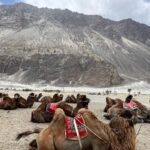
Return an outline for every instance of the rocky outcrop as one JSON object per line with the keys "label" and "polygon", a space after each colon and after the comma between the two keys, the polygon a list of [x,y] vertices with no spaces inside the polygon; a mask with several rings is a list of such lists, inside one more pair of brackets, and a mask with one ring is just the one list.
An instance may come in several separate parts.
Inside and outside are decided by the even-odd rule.
{"label": "rocky outcrop", "polygon": [[29,59],[21,58],[13,56],[12,57],[4,56],[0,56],[0,69],[1,73],[11,76],[17,81],[25,83],[33,83],[42,81],[49,84],[54,85],[70,85],[81,86],[85,85],[92,86],[109,86],[118,84],[122,81],[118,74],[115,68],[110,64],[103,61],[96,60],[90,57],[85,57],[81,56],[58,54],[54,54],[52,55],[34,55]]}

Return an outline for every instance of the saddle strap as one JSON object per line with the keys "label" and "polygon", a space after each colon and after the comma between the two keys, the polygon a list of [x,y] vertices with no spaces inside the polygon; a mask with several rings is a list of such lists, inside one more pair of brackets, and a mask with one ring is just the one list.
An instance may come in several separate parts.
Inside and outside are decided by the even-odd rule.
{"label": "saddle strap", "polygon": [[80,150],[82,150],[82,145],[81,140],[77,126],[76,121],[74,118],[74,125],[77,136],[79,142]]}

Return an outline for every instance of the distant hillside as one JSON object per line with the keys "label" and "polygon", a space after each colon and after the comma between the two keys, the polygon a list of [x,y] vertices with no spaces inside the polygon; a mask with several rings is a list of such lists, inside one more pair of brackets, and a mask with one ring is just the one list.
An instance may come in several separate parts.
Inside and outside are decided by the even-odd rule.
{"label": "distant hillside", "polygon": [[[150,68],[150,27],[143,24],[141,24],[130,19],[123,20],[118,22],[109,20],[97,15],[84,15],[66,10],[39,8],[23,3],[19,3],[14,5],[0,5],[0,53],[1,57],[4,61],[0,61],[0,68],[6,68],[1,70],[1,78],[3,74],[12,75],[19,72],[20,76],[19,82],[36,82],[40,80],[45,80],[50,83],[65,85],[77,85],[110,86],[116,84],[120,84],[122,80],[119,75],[127,81],[125,82],[139,80],[149,80]],[[79,61],[87,60],[86,68],[85,70],[80,68]],[[30,64],[31,68],[29,66],[27,71],[24,66],[20,65],[21,60],[25,63]],[[67,57],[67,64],[61,62],[66,61]],[[9,65],[12,69],[7,69]],[[25,69],[28,73],[24,74]],[[16,66],[15,61],[19,64]],[[46,70],[50,70],[47,72],[43,72]],[[18,80],[13,78],[12,80]],[[118,76],[117,70],[119,72]],[[38,60],[37,56],[38,53]]]}

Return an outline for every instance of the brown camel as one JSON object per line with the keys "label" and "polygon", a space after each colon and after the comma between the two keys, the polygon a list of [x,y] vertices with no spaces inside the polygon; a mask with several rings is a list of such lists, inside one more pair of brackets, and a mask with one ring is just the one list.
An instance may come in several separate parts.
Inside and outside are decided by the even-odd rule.
{"label": "brown camel", "polygon": [[123,101],[122,100],[117,98],[118,99],[112,99],[108,97],[106,97],[106,105],[104,109],[105,110],[103,111],[108,113],[104,115],[105,118],[110,119],[115,116],[121,113],[121,112],[123,108]]}
{"label": "brown camel", "polygon": [[74,95],[68,96],[66,97],[65,102],[70,103],[77,103],[78,100],[80,96],[79,92],[76,97]]}
{"label": "brown camel", "polygon": [[85,96],[87,95],[78,95],[77,98],[77,103],[76,107],[75,107],[73,112],[75,117],[76,115],[77,114],[79,109],[84,108],[88,109],[88,105],[90,101],[90,99]]}
{"label": "brown camel", "polygon": [[[103,111],[108,113],[103,116],[107,119],[110,119],[115,116],[119,114],[123,111],[124,107],[123,109],[123,103],[124,103],[122,100],[118,99],[112,99],[108,97],[106,97],[106,105],[104,109],[105,110]],[[132,100],[138,107],[138,114],[136,114],[133,110],[132,112],[134,116],[134,118],[133,118],[135,122],[140,123],[144,122],[146,123],[150,123],[150,110],[147,109],[146,106],[143,105],[143,104],[136,100]],[[140,115],[141,116],[139,119],[137,115]]]}
{"label": "brown camel", "polygon": [[15,94],[14,95],[14,99],[16,102],[17,107],[20,108],[31,108],[33,105],[35,101],[35,97],[34,93],[30,93],[28,97],[27,96],[27,100],[21,96],[19,96],[21,95],[17,93]]}
{"label": "brown camel", "polygon": [[3,101],[4,101],[2,109],[8,110],[12,110],[17,108],[16,101],[8,96],[4,96],[6,97],[3,97]]}
{"label": "brown camel", "polygon": [[42,94],[42,93],[37,94],[39,95],[35,95],[35,102],[39,102],[43,95]]}
{"label": "brown camel", "polygon": [[57,94],[57,93],[52,96],[54,97],[49,96],[45,96],[41,98],[40,102],[45,102],[43,103],[47,102],[45,103],[54,102],[58,102],[63,100],[63,94]]}
{"label": "brown camel", "polygon": [[0,109],[4,109],[9,110],[16,109],[17,108],[16,103],[16,101],[8,96],[8,94],[0,93]]}
{"label": "brown camel", "polygon": [[42,102],[46,103],[44,102],[48,103],[52,101],[52,97],[50,96],[45,96],[41,98],[40,102],[44,103]]}
{"label": "brown camel", "polygon": [[[50,122],[52,120],[54,113],[55,112],[47,112],[46,109],[49,103],[53,102],[53,100],[52,99],[46,100],[47,99],[43,100],[41,104],[36,110],[32,111],[31,116],[31,121],[34,122],[41,123]],[[73,107],[62,101],[58,102],[57,103],[57,108],[62,108],[67,116],[69,116],[74,117],[77,113],[80,108],[88,108],[89,101],[91,101],[84,95],[82,95],[78,98],[77,105],[73,110]]]}
{"label": "brown camel", "polygon": [[38,130],[31,131],[27,131],[18,135],[17,139],[19,139],[23,136],[26,136],[33,133],[37,133],[40,132],[36,140],[33,140],[30,144],[30,150],[42,150],[80,150],[78,149],[87,150],[135,150],[135,140],[136,138],[134,126],[132,121],[122,117],[117,116],[112,119],[109,124],[104,123],[97,118],[92,112],[87,109],[80,109],[78,115],[81,115],[84,119],[87,130],[87,136],[83,138],[81,138],[81,144],[79,147],[79,141],[77,140],[70,140],[66,138],[65,133],[65,114],[62,109],[58,108],[56,110],[52,121],[47,128],[37,131]]}
{"label": "brown camel", "polygon": [[65,100],[65,102],[70,103],[77,103],[77,100],[74,95],[70,95],[72,96],[67,96]]}
{"label": "brown camel", "polygon": [[0,109],[5,109],[10,110],[18,108],[30,108],[32,107],[35,100],[35,98],[34,93],[30,93],[27,99],[27,100],[20,96],[20,94],[16,93],[14,96],[14,98],[10,98],[7,94],[4,94],[0,93]]}
{"label": "brown camel", "polygon": [[[41,104],[36,110],[32,111],[31,116],[31,120],[32,122],[43,123],[50,122],[52,120],[54,113],[54,111],[49,112],[47,111],[46,110],[48,105],[52,103],[48,103],[47,101],[43,101]],[[71,116],[73,117],[74,113],[73,115],[73,107],[62,101],[55,103],[57,108],[62,108],[64,111],[66,115]]]}

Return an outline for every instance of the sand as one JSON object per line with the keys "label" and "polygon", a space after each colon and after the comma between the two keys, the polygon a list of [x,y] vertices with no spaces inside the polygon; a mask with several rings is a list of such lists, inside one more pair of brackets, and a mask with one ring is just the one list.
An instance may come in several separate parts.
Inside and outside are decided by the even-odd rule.
{"label": "sand", "polygon": [[[23,131],[33,129],[36,127],[41,127],[43,128],[48,126],[48,123],[44,124],[34,123],[30,122],[31,111],[37,108],[37,106],[41,103],[35,103],[33,107],[34,108],[22,109],[13,110],[9,111],[5,110],[0,110],[0,150],[28,150],[28,144],[32,139],[36,138],[37,134],[30,135],[27,137],[23,138],[18,141],[15,140],[17,134]],[[146,124],[142,123],[144,124],[136,124],[135,127],[137,135],[136,140],[136,149],[139,150],[150,150],[150,146],[149,142],[150,136],[150,124]],[[99,119],[103,120],[107,122],[102,116],[103,116],[103,112],[102,111],[105,105],[105,95],[87,95],[91,100],[89,107],[89,109],[93,111]],[[148,107],[150,107],[149,98],[150,100],[150,95],[140,95],[135,97]],[[115,98],[120,98],[124,99],[126,96],[126,94],[121,94],[115,95],[113,94],[108,96]],[[27,97],[27,95],[31,92],[18,92],[25,97]],[[13,94],[17,92],[15,91],[7,91],[11,97]],[[42,93],[45,95],[52,95],[52,92],[51,94],[47,93]],[[65,93],[65,95],[69,94],[71,93]]]}

